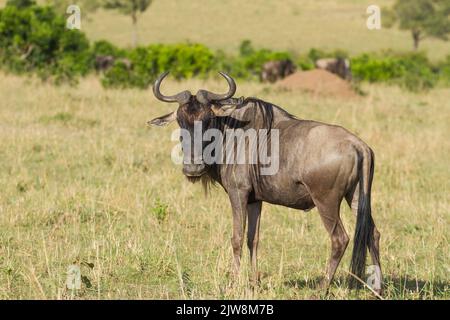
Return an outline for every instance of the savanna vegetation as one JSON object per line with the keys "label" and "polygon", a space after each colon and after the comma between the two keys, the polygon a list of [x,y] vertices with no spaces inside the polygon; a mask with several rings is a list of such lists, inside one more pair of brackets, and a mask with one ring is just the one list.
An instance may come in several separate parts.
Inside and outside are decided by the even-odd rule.
{"label": "savanna vegetation", "polygon": [[[65,286],[67,268],[71,264],[81,265],[83,279],[82,290],[73,295],[78,298],[320,298],[315,287],[323,273],[329,250],[329,239],[315,209],[308,213],[270,205],[263,206],[260,250],[261,288],[253,293],[247,281],[247,263],[243,263],[242,277],[238,285],[232,285],[231,216],[227,195],[219,188],[214,188],[206,198],[200,185],[193,185],[182,176],[181,168],[170,161],[170,153],[176,142],[169,140],[174,126],[166,128],[147,128],[146,121],[169,111],[171,107],[155,100],[150,92],[133,89],[123,90],[104,90],[94,78],[82,80],[77,88],[64,85],[57,87],[12,76],[1,76],[0,81],[1,110],[0,173],[0,298],[71,298],[72,294]],[[385,299],[449,299],[449,293],[449,181],[448,160],[450,156],[448,90],[436,89],[424,96],[381,85],[371,85],[364,88],[369,94],[364,98],[346,101],[311,96],[295,92],[278,91],[260,84],[240,82],[237,94],[256,96],[283,106],[297,116],[339,124],[358,134],[373,147],[376,155],[376,169],[373,191],[373,216],[382,234],[381,253],[386,281]],[[372,298],[370,291],[351,292],[344,281],[349,269],[351,245],[345,254],[329,299]],[[190,80],[181,82],[169,81],[164,88],[170,92],[206,87],[219,92],[223,82]],[[342,204],[342,216],[347,231],[353,236],[355,220],[347,205]]]}
{"label": "savanna vegetation", "polygon": [[[346,49],[328,50],[311,48],[307,51],[297,52],[291,50],[277,51],[267,48],[256,48],[250,40],[243,40],[240,44],[237,54],[229,54],[222,50],[214,50],[202,44],[184,42],[176,44],[152,44],[145,46],[137,46],[137,31],[134,29],[134,46],[130,48],[120,48],[105,40],[94,41],[91,45],[83,31],[65,29],[65,18],[57,7],[41,6],[30,0],[10,0],[4,9],[0,10],[0,47],[0,61],[3,69],[16,73],[32,72],[44,79],[59,83],[63,81],[75,81],[80,77],[94,72],[96,58],[107,55],[116,59],[112,67],[100,76],[104,87],[124,88],[129,87],[147,88],[164,70],[171,70],[174,77],[181,79],[196,76],[208,77],[217,70],[222,70],[239,79],[258,80],[264,63],[273,60],[289,59],[295,62],[300,70],[312,69],[317,59],[328,57],[345,57],[351,60],[354,81],[386,82],[390,84],[397,84],[412,91],[421,91],[429,89],[437,85],[446,86],[450,81],[448,72],[450,55],[436,62],[430,61],[424,52],[411,53],[388,50],[351,56]],[[142,1],[142,6],[125,6],[126,1],[106,1],[104,7],[120,10],[131,15],[134,24],[137,24],[137,11],[144,12],[152,1]],[[132,67],[122,61],[125,57]]]}
{"label": "savanna vegetation", "polygon": [[[173,127],[148,128],[146,121],[172,110],[172,106],[158,102],[146,88],[160,71],[170,69],[172,76],[164,84],[164,93],[205,88],[218,92],[223,91],[223,83],[211,75],[219,69],[229,71],[239,79],[237,96],[255,96],[282,106],[298,117],[342,125],[358,135],[374,149],[376,162],[373,190],[373,215],[381,234],[381,255],[387,299],[450,299],[450,242],[447,235],[450,225],[450,174],[448,166],[450,155],[450,90],[450,46],[447,42],[429,38],[420,45],[424,52],[411,53],[411,33],[394,28],[369,32],[365,27],[365,1],[305,1],[301,7],[297,1],[268,1],[262,6],[235,0],[212,2],[208,14],[198,15],[202,1],[155,1],[138,19],[139,47],[129,48],[133,27],[129,16],[115,10],[93,10],[83,22],[82,31],[64,30],[65,18],[52,9],[40,7],[20,11],[3,6],[0,15],[0,98],[0,299],[220,298],[327,299],[370,299],[374,297],[369,290],[352,291],[347,285],[351,246],[347,249],[329,295],[325,296],[315,288],[323,275],[329,252],[329,238],[315,209],[307,213],[277,206],[263,205],[259,258],[262,284],[254,291],[248,283],[248,253],[244,251],[243,269],[237,283],[232,278],[231,215],[227,195],[218,187],[205,196],[201,185],[189,183],[169,157],[175,142],[170,140]],[[330,55],[351,57],[354,73],[364,80],[360,85],[365,95],[354,99],[341,99],[279,89],[254,80],[263,59],[290,55],[302,69],[311,68],[314,59]],[[125,66],[116,65],[98,79],[92,67],[94,57],[101,54],[127,58],[133,61],[134,70],[121,82]],[[72,263],[81,267],[82,290],[71,291],[66,288],[67,269]],[[349,235],[353,236],[355,219],[347,205],[342,204],[342,218]],[[395,1],[382,0],[379,5],[391,6]],[[210,15],[222,23],[209,23]],[[402,89],[409,86],[417,93]]]}

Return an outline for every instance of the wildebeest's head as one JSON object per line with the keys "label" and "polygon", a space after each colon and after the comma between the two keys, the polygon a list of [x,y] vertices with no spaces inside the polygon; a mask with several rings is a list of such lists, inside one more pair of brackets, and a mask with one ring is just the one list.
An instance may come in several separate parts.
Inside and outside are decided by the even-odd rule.
{"label": "wildebeest's head", "polygon": [[[229,87],[228,93],[223,94],[219,94],[204,90],[199,90],[194,96],[187,90],[171,96],[163,95],[160,90],[161,83],[168,73],[167,71],[155,81],[153,88],[153,92],[156,98],[161,101],[171,103],[178,103],[178,108],[173,112],[149,121],[150,125],[164,126],[176,120],[181,128],[189,132],[190,141],[183,141],[184,134],[180,136],[183,149],[184,158],[183,165],[183,173],[188,177],[194,178],[200,177],[207,172],[207,168],[202,158],[202,150],[206,145],[202,138],[204,131],[210,128],[214,118],[218,116],[226,116],[234,110],[234,106],[221,106],[220,102],[230,98],[236,93],[236,85],[234,80],[226,74],[221,72],[219,73],[227,80]],[[194,146],[196,145],[194,139],[202,139],[202,141],[196,141],[201,148],[200,153]],[[198,130],[199,127],[202,131],[201,134],[194,134],[194,130]]]}

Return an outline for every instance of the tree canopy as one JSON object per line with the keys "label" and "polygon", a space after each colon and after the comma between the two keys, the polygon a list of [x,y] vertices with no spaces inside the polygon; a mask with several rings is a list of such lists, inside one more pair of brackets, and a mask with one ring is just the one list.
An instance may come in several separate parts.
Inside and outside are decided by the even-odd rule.
{"label": "tree canopy", "polygon": [[450,32],[450,0],[397,0],[392,8],[384,11],[384,26],[391,27],[396,25],[403,30],[410,30],[413,40],[414,50],[418,49],[420,41],[428,37],[432,37],[444,40],[448,40],[448,36]]}

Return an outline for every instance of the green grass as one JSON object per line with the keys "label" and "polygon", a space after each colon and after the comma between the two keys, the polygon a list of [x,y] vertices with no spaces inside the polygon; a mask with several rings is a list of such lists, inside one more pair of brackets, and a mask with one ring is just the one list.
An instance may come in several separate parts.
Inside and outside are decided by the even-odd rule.
{"label": "green grass", "polygon": [[[345,283],[352,247],[348,247],[329,296],[323,296],[314,287],[323,274],[329,251],[329,240],[315,209],[308,213],[270,205],[263,206],[259,257],[262,279],[260,288],[253,293],[248,283],[248,255],[245,249],[241,280],[232,284],[231,221],[231,213],[226,194],[217,187],[206,199],[200,185],[192,185],[181,175],[181,168],[170,161],[170,152],[175,143],[169,139],[174,125],[164,128],[148,128],[145,121],[172,110],[173,106],[155,101],[150,91],[128,90],[123,91],[103,90],[96,79],[83,79],[78,87],[55,87],[23,78],[0,75],[0,133],[0,298],[102,299],[121,298],[259,298],[291,299],[318,298],[342,299],[373,298],[369,291],[351,292]],[[342,125],[361,136],[376,152],[376,166],[373,193],[373,214],[381,233],[381,255],[386,281],[385,299],[450,299],[450,248],[448,234],[450,223],[449,181],[450,129],[449,90],[436,89],[421,95],[407,93],[395,87],[365,86],[366,97],[355,100],[340,100],[278,90],[255,83],[238,83],[238,95],[256,96],[280,105],[301,118],[310,118]],[[174,92],[187,88],[194,90],[202,87],[221,91],[223,82],[190,80],[185,82],[167,82],[164,90]],[[72,264],[80,265],[83,278],[82,290],[73,294],[65,288],[67,268]],[[343,204],[342,217],[348,233],[353,236],[355,220],[349,209]]]}

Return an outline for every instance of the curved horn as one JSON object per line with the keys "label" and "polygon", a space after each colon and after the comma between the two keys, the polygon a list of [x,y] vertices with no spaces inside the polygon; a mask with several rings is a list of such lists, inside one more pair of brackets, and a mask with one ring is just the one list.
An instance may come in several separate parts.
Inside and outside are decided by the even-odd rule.
{"label": "curved horn", "polygon": [[218,94],[205,90],[199,90],[196,96],[199,101],[204,103],[206,102],[215,101],[220,101],[225,100],[230,98],[235,94],[236,90],[236,84],[235,82],[230,76],[225,73],[221,72],[218,73],[223,76],[226,79],[229,86],[229,90],[227,93],[223,94]]}
{"label": "curved horn", "polygon": [[153,86],[153,92],[156,98],[161,101],[170,103],[177,102],[180,104],[183,104],[188,102],[191,96],[191,93],[187,90],[171,96],[167,96],[163,95],[160,91],[160,87],[161,83],[165,77],[169,74],[169,71],[166,71],[157,78]]}

